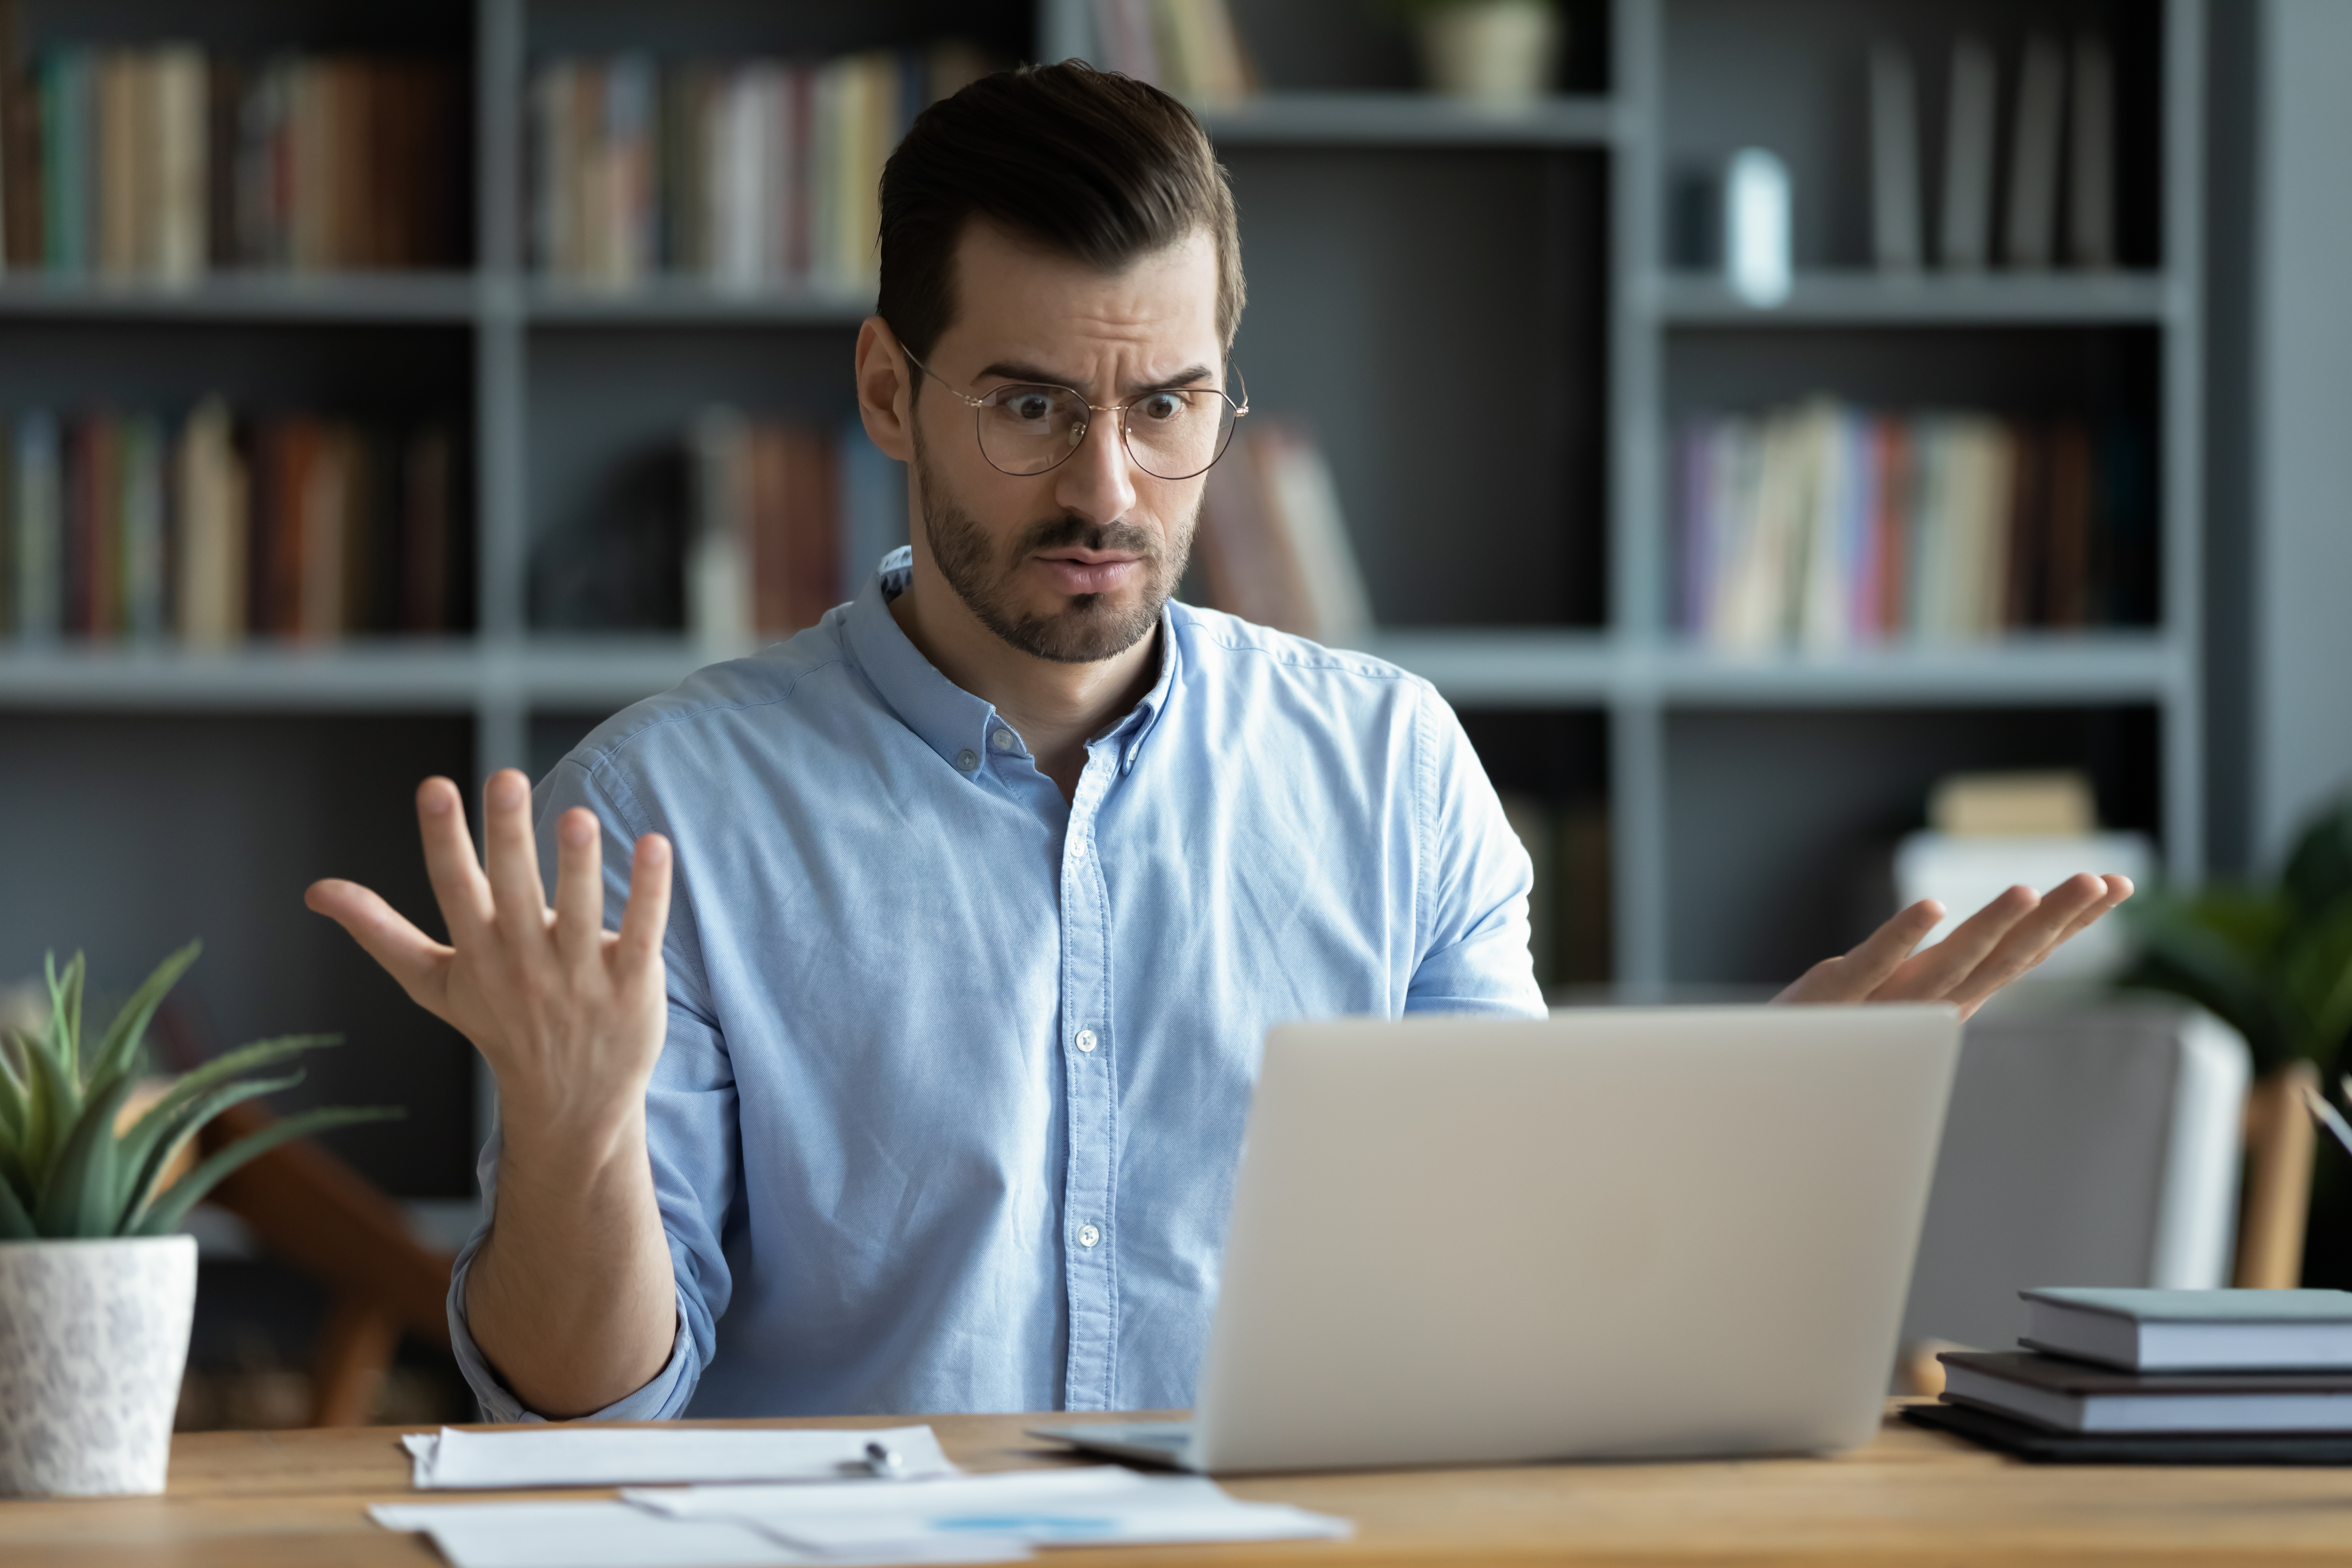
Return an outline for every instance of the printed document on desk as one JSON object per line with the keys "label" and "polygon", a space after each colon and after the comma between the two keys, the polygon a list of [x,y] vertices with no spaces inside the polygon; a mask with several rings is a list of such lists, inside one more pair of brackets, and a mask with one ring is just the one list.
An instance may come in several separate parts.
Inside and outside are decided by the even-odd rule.
{"label": "printed document on desk", "polygon": [[926,1479],[958,1475],[928,1425],[882,1429],[764,1430],[551,1426],[484,1433],[444,1426],[438,1433],[406,1435],[402,1444],[414,1457],[414,1484],[418,1489],[617,1486],[646,1483],[837,1481],[869,1475],[867,1445],[878,1443],[898,1456],[897,1479]]}
{"label": "printed document on desk", "polygon": [[701,1487],[673,1490],[627,1489],[626,1501],[678,1518],[723,1520],[756,1527],[787,1544],[824,1555],[824,1559],[914,1555],[958,1541],[994,1540],[1008,1546],[1150,1544],[1300,1539],[1343,1539],[1353,1532],[1349,1521],[1286,1505],[1239,1501],[1205,1478],[1150,1476],[1104,1467],[975,1476],[895,1486]]}
{"label": "printed document on desk", "polygon": [[[753,1527],[722,1520],[688,1520],[665,1517],[617,1501],[457,1502],[371,1507],[370,1516],[386,1530],[425,1532],[453,1568],[797,1568],[821,1563],[831,1568],[866,1568],[878,1560],[815,1554],[790,1547]],[[984,1541],[946,1542],[924,1554],[896,1553],[881,1561],[895,1564],[968,1564],[1025,1560],[1027,1549]]]}

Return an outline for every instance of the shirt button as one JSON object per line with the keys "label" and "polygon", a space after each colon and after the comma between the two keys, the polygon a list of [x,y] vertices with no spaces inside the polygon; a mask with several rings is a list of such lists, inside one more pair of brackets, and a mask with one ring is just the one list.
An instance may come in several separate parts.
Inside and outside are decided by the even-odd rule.
{"label": "shirt button", "polygon": [[1078,1233],[1078,1239],[1082,1247],[1090,1248],[1097,1245],[1100,1238],[1100,1233],[1096,1226],[1087,1225],[1080,1227]]}
{"label": "shirt button", "polygon": [[979,758],[976,752],[969,749],[958,752],[953,764],[961,771],[968,773],[974,771],[979,763]]}
{"label": "shirt button", "polygon": [[1092,1053],[1097,1047],[1097,1037],[1094,1032],[1089,1029],[1082,1029],[1076,1032],[1074,1043],[1081,1053]]}
{"label": "shirt button", "polygon": [[1010,752],[1014,749],[1016,739],[1013,731],[1006,728],[1000,727],[992,731],[989,743],[993,751],[1002,753]]}
{"label": "shirt button", "polygon": [[1074,838],[1069,842],[1068,856],[1073,861],[1084,859],[1087,852],[1087,846],[1083,838]]}

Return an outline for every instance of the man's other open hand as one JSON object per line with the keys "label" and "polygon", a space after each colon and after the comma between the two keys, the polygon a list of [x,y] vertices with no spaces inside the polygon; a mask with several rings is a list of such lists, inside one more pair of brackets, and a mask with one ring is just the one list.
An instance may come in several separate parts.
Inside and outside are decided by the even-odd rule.
{"label": "man's other open hand", "polygon": [[2084,873],[2040,896],[2025,886],[2012,886],[1932,947],[1916,952],[1912,950],[1945,916],[1941,905],[1926,900],[1903,910],[1850,952],[1819,963],[1774,999],[1790,1004],[1942,1001],[1956,1004],[1965,1019],[1994,993],[2037,964],[2053,951],[2129,897],[2134,889],[2128,878]]}
{"label": "man's other open hand", "polygon": [[635,1119],[665,1034],[666,1005],[662,942],[669,898],[671,862],[667,840],[649,834],[635,844],[629,900],[617,932],[604,930],[601,828],[593,813],[574,807],[556,824],[559,863],[554,909],[545,900],[524,774],[507,769],[490,777],[483,793],[487,868],[477,859],[457,786],[445,777],[426,780],[415,799],[428,872],[451,942],[436,942],[366,887],[339,879],[320,880],[307,890],[309,907],[337,921],[422,1005],[462,1032],[486,1058],[497,1079],[509,1142],[525,1130],[560,1138],[611,1134]]}

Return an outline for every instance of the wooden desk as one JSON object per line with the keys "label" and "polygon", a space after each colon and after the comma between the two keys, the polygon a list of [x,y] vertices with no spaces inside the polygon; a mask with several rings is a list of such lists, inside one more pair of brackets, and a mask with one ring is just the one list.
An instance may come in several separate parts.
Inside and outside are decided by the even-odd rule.
{"label": "wooden desk", "polygon": [[[2021,1464],[1891,1420],[1873,1446],[1840,1458],[1391,1472],[1229,1480],[1236,1496],[1288,1501],[1353,1519],[1359,1532],[1351,1542],[1047,1552],[1048,1568],[1160,1568],[1175,1563],[1229,1568],[1336,1563],[1800,1564],[2158,1563],[2170,1567],[2352,1560],[2352,1469],[2042,1467]],[[271,1568],[299,1563],[347,1568],[438,1563],[424,1537],[383,1531],[364,1517],[371,1501],[494,1495],[411,1492],[395,1428],[185,1435],[175,1440],[169,1493],[159,1499],[0,1502],[0,1563],[63,1568]],[[1029,1416],[934,1417],[947,1452],[971,1469],[992,1470],[1057,1464],[1056,1452],[1019,1436]],[[840,1420],[718,1425],[887,1425]],[[580,1491],[514,1495],[593,1497],[611,1494]]]}

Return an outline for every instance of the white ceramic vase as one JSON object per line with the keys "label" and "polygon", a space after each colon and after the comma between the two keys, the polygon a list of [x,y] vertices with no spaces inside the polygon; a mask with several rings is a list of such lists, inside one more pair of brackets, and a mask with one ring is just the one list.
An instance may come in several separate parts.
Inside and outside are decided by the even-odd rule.
{"label": "white ceramic vase", "polygon": [[1563,24],[1552,0],[1458,0],[1423,14],[1419,25],[1422,52],[1432,88],[1438,92],[1497,105],[1529,102],[1549,89],[1562,43]]}
{"label": "white ceramic vase", "polygon": [[189,1342],[196,1276],[196,1243],[191,1236],[0,1243],[0,1496],[155,1494],[164,1489],[172,1426]]}

